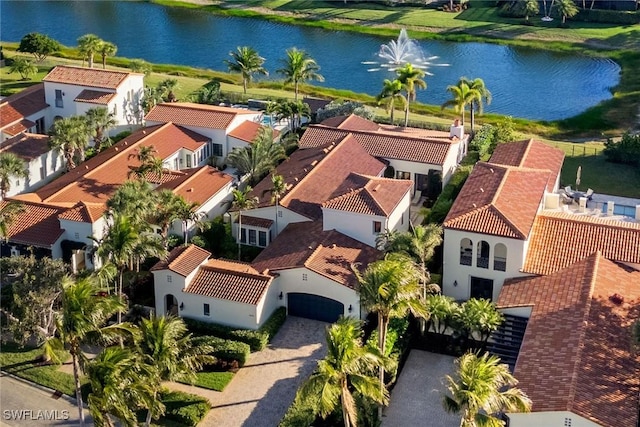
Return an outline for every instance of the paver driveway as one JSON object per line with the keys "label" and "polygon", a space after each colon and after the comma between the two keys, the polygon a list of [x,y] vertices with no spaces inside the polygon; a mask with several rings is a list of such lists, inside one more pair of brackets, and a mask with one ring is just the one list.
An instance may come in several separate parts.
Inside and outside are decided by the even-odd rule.
{"label": "paver driveway", "polygon": [[233,427],[276,427],[293,401],[296,391],[302,383],[313,371],[317,365],[317,361],[325,356],[326,346],[324,333],[327,323],[289,316],[267,349],[251,355],[246,365],[240,370],[222,393],[216,393],[210,398],[213,408],[198,426]]}

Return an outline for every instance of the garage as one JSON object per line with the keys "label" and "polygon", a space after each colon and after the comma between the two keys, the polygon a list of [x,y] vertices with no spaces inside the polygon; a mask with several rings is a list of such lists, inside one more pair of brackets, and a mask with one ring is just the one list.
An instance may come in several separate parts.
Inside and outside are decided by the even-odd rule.
{"label": "garage", "polygon": [[287,293],[288,309],[288,314],[294,316],[302,317],[332,323],[336,321],[344,312],[344,305],[335,300],[311,294],[301,293]]}

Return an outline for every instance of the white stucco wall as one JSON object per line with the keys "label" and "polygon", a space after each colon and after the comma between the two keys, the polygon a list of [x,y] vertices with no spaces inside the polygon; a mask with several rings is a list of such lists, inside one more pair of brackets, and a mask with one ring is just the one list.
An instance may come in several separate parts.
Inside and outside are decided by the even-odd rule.
{"label": "white stucco wall", "polygon": [[389,216],[387,225],[389,230],[393,230],[401,232],[408,231],[409,227],[410,218],[411,194],[411,190],[409,190],[394,209]]}
{"label": "white stucco wall", "polygon": [[459,142],[455,143],[452,143],[442,166],[442,183],[443,187],[446,185],[455,171],[459,163],[466,154],[466,142]]}
{"label": "white stucco wall", "polygon": [[[256,218],[268,219],[274,221],[272,227],[274,239],[288,224],[293,223],[310,221],[310,219],[279,205],[278,212],[280,213],[277,220],[278,224],[278,233],[276,233],[275,225],[276,217],[276,210],[275,206],[268,206],[245,211],[242,212],[242,217],[244,218],[248,216]],[[233,212],[232,216],[233,220],[233,234],[237,239],[237,223],[235,223],[237,216],[237,212]]]}
{"label": "white stucco wall", "polygon": [[[184,305],[184,309],[179,311],[180,317],[186,317],[202,321],[227,325],[240,328],[251,329],[256,329],[259,327],[257,313],[257,307],[254,305],[245,304],[226,300],[222,300],[185,292],[182,292],[180,298]],[[209,304],[210,315],[205,317],[204,313],[204,304]]]}
{"label": "white stucco wall", "polygon": [[435,170],[442,171],[442,167],[441,165],[421,163],[395,159],[384,159],[389,161],[389,165],[395,169],[395,173],[400,172],[410,172],[410,179],[415,183],[411,191],[412,196],[415,192],[416,174],[428,175],[429,170]]}
{"label": "white stucco wall", "polygon": [[[368,215],[337,210],[334,209],[322,208],[323,214],[323,230],[336,230],[344,234],[370,246],[376,247],[376,238],[388,228],[387,218],[383,216]],[[374,222],[381,222],[380,234],[374,231]]]}
{"label": "white stucco wall", "polygon": [[513,413],[507,414],[510,420],[509,427],[567,427],[600,427],[600,425],[580,416],[568,411],[558,411],[556,412],[542,412],[520,413]]}
{"label": "white stucco wall", "polygon": [[517,316],[519,317],[530,318],[533,306],[523,306],[519,307],[513,307],[500,309],[499,311],[503,313],[503,314]]}

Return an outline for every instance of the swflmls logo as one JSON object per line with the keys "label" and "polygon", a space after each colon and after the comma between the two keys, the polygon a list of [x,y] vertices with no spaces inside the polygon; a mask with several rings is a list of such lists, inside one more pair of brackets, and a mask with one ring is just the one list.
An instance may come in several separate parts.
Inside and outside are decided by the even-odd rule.
{"label": "swflmls logo", "polygon": [[40,421],[48,420],[51,421],[56,421],[69,420],[69,410],[3,410],[3,419],[8,420]]}

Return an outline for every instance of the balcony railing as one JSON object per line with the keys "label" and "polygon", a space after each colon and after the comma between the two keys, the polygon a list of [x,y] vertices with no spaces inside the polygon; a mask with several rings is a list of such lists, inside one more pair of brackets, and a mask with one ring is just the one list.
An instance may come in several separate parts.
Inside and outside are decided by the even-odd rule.
{"label": "balcony railing", "polygon": [[494,270],[501,271],[506,271],[506,258],[495,257],[494,260]]}

